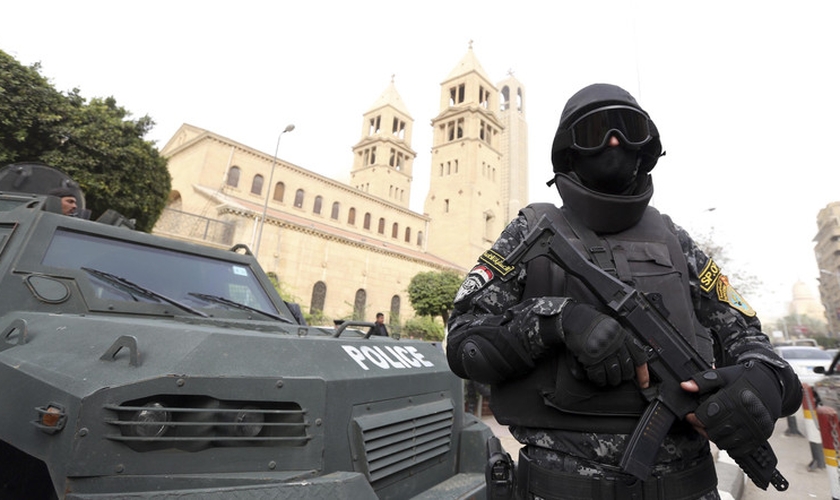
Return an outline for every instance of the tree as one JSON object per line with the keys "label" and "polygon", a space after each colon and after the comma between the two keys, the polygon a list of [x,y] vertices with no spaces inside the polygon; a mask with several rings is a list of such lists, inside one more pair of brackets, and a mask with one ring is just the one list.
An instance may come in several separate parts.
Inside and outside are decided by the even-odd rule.
{"label": "tree", "polygon": [[443,341],[445,334],[445,330],[443,326],[437,322],[430,316],[425,315],[423,316],[416,316],[406,321],[403,333],[410,338],[426,340],[427,341]]}
{"label": "tree", "polygon": [[412,278],[408,287],[409,300],[416,313],[421,316],[441,316],[445,325],[448,321],[454,299],[463,279],[461,275],[454,271],[442,271],[438,272],[430,271],[419,273]]}
{"label": "tree", "polygon": [[88,104],[76,88],[66,94],[56,90],[40,72],[40,65],[24,66],[0,50],[0,166],[20,162],[42,162],[61,170],[77,181],[85,194],[86,205],[94,219],[110,208],[136,221],[136,229],[150,231],[166,204],[171,186],[171,178],[166,167],[166,160],[159,155],[153,143],[142,138],[155,126],[149,115],[133,120],[130,113],[118,105],[113,97],[91,99]]}
{"label": "tree", "polygon": [[724,247],[714,241],[713,231],[706,233],[701,233],[692,237],[700,249],[708,256],[714,259],[715,263],[719,266],[730,279],[730,281],[741,294],[747,296],[761,289],[762,282],[758,277],[734,266]]}

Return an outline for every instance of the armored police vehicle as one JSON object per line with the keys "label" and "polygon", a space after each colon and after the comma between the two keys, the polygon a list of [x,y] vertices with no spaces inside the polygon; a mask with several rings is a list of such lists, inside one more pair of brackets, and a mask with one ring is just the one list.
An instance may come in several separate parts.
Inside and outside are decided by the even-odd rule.
{"label": "armored police vehicle", "polygon": [[[342,324],[338,328],[308,327],[295,320],[246,247],[227,251],[172,240],[128,229],[124,218],[111,215],[98,222],[61,214],[61,200],[46,194],[53,185],[44,184],[57,171],[43,165],[11,165],[0,171],[0,498],[106,499],[106,498],[252,499],[324,499],[484,498],[485,441],[493,433],[478,419],[464,412],[461,381],[451,374],[439,344],[366,336],[367,324]],[[65,175],[47,183],[74,186]]]}

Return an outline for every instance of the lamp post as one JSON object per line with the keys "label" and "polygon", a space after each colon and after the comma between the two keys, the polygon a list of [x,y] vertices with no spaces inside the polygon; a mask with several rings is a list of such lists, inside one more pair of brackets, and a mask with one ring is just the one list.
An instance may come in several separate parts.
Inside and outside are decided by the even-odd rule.
{"label": "lamp post", "polygon": [[254,255],[258,258],[262,234],[267,212],[267,207],[271,193],[271,189],[273,182],[273,177],[279,148],[280,140],[283,134],[294,130],[295,125],[289,123],[285,128],[278,136],[270,174],[270,176],[266,191],[267,191],[259,227],[257,241],[255,246]]}

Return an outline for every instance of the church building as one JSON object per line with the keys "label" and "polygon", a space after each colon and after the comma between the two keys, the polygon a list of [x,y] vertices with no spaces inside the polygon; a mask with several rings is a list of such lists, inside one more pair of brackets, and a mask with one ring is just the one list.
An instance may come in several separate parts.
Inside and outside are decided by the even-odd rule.
{"label": "church building", "polygon": [[352,148],[349,183],[340,182],[209,131],[185,123],[161,150],[173,179],[169,205],[154,228],[155,233],[224,248],[240,247],[254,253],[265,271],[278,277],[282,291],[300,304],[304,312],[321,321],[352,318],[371,321],[377,312],[384,312],[393,329],[415,315],[406,292],[412,277],[420,272],[450,270],[465,274],[527,201],[527,133],[524,87],[512,76],[494,85],[470,49],[441,85],[440,111],[432,121],[433,142],[429,167],[430,184],[423,215],[408,209],[416,156],[411,143],[415,128],[414,120],[402,100],[393,81],[363,115],[360,139]]}

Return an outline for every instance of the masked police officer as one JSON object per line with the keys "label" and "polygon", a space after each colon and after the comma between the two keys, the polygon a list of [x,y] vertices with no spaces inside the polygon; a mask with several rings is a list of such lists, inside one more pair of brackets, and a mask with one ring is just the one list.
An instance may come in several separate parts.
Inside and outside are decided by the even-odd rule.
{"label": "masked police officer", "polygon": [[[663,152],[655,123],[628,92],[614,85],[597,84],[585,87],[569,99],[563,111],[552,149],[554,180],[564,205],[534,204],[523,209],[469,273],[456,296],[447,339],[447,361],[456,375],[491,385],[491,409],[499,422],[508,425],[513,436],[524,445],[518,459],[517,486],[519,498],[570,499],[718,499],[716,476],[708,438],[722,449],[767,441],[779,416],[794,414],[801,401],[801,385],[790,367],[774,353],[751,306],[734,290],[715,262],[702,252],[686,232],[648,204],[654,191],[650,172]],[[656,456],[650,479],[639,481],[618,466],[629,439],[647,405],[639,390],[651,383],[642,348],[607,311],[582,282],[543,257],[510,267],[503,259],[522,241],[541,215],[548,215],[556,228],[596,265],[642,292],[655,292],[661,295],[669,319],[715,370],[682,383],[683,390],[697,393],[704,404],[671,427]]]}

